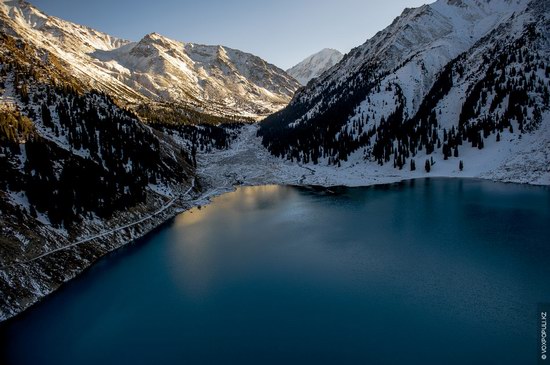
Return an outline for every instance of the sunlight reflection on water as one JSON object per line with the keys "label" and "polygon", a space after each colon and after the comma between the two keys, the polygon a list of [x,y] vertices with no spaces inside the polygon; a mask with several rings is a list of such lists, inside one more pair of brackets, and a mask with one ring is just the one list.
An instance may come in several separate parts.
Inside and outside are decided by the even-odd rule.
{"label": "sunlight reflection on water", "polygon": [[[0,364],[3,352],[11,355],[17,365],[43,363],[46,358],[60,365],[111,363],[151,364],[212,363],[304,363],[328,364],[341,363],[406,363],[441,364],[442,357],[446,364],[494,363],[515,365],[525,363],[534,344],[533,314],[539,301],[548,301],[550,277],[548,237],[550,233],[550,194],[548,189],[470,180],[428,179],[368,188],[298,188],[273,186],[242,188],[214,199],[212,204],[179,215],[172,224],[148,237],[144,244],[104,259],[105,264],[96,267],[4,329],[4,342],[0,343]],[[56,352],[61,342],[70,350]],[[40,350],[27,352],[29,342]]]}

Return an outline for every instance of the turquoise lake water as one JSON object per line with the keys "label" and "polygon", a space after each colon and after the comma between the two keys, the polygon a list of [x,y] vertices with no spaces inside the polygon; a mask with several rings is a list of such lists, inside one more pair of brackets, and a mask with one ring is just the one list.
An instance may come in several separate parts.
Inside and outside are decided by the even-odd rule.
{"label": "turquoise lake water", "polygon": [[273,186],[242,188],[215,199],[211,205],[186,212],[147,237],[100,260],[96,265],[30,310],[0,326],[0,364],[8,364],[388,364],[535,364],[537,360],[537,304],[550,301],[550,188],[457,179],[426,179],[376,187],[320,189]]}

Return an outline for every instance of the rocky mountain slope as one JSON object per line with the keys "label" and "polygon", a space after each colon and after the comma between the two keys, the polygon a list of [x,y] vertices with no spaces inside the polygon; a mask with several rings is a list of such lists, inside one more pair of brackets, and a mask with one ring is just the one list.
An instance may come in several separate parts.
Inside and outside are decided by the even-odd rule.
{"label": "rocky mountain slope", "polygon": [[275,155],[295,161],[349,166],[359,164],[375,167],[390,165],[397,169],[457,172],[461,169],[475,169],[478,175],[494,170],[491,176],[524,175],[532,182],[546,181],[549,175],[550,117],[550,4],[543,0],[440,0],[432,4],[406,10],[388,27],[360,46],[352,50],[340,63],[299,91],[287,108],[267,118],[262,124],[259,132],[266,147]]}
{"label": "rocky mountain slope", "polygon": [[[299,85],[282,70],[251,54],[221,46],[208,46],[174,41],[155,33],[148,34],[138,42],[124,40],[45,14],[30,4],[20,0],[3,0],[0,4],[0,27],[3,32],[25,41],[56,56],[65,68],[89,87],[116,96],[117,100],[138,111],[141,105],[165,107],[238,120],[253,120],[270,114],[286,105]],[[182,119],[198,119],[190,122],[200,122],[200,117],[179,113]]]}
{"label": "rocky mountain slope", "polygon": [[303,85],[307,85],[309,81],[317,77],[338,63],[344,56],[342,53],[334,49],[326,48],[308,57],[296,65],[286,71],[287,73],[293,77]]}
{"label": "rocky mountain slope", "polygon": [[[195,173],[192,163],[192,154],[169,138],[141,122],[135,114],[120,107],[107,94],[87,89],[87,85],[67,72],[54,55],[11,36],[0,34],[0,320],[7,318],[27,307],[85,268],[101,255],[146,232],[186,204],[186,199],[180,199],[185,191],[193,192]],[[129,224],[131,228],[103,237],[101,233]]]}
{"label": "rocky mountain slope", "polygon": [[281,107],[298,86],[291,77],[251,55],[225,48],[179,43],[152,33],[136,44],[48,16],[21,0],[0,2],[0,262],[0,321],[17,314],[79,273],[100,256],[140,236],[178,212],[189,207],[193,199],[205,199],[240,184],[267,184],[366,185],[427,176],[463,176],[550,185],[550,4],[544,0],[440,0],[433,4],[406,10],[392,24],[299,90],[288,107],[274,114],[258,125],[221,124],[225,122],[255,119]]}
{"label": "rocky mountain slope", "polygon": [[195,172],[196,154],[218,148],[226,148],[243,121],[254,120],[287,104],[298,83],[283,71],[250,54],[219,46],[205,46],[173,41],[153,33],[136,42],[119,39],[86,27],[48,16],[26,2],[2,0],[0,7],[0,321],[16,314],[76,275],[102,255],[142,235],[178,212],[190,206],[192,198],[202,190]]}

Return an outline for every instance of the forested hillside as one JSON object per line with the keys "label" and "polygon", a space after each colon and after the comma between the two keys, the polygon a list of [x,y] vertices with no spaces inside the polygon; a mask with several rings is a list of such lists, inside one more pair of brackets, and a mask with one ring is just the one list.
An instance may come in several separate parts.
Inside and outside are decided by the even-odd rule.
{"label": "forested hillside", "polygon": [[16,199],[19,195],[32,217],[42,214],[55,226],[63,224],[68,227],[84,215],[93,213],[102,218],[107,218],[116,210],[120,210],[144,201],[148,184],[163,185],[183,183],[192,173],[184,161],[185,153],[176,154],[163,151],[162,141],[152,129],[140,123],[135,115],[116,106],[109,96],[91,91],[87,92],[78,92],[78,82],[66,77],[59,79],[49,72],[47,64],[40,62],[35,50],[4,36],[2,44],[0,84],[2,88],[4,101],[0,115],[0,162],[3,167],[0,182],[0,190],[7,193],[4,199]]}
{"label": "forested hillside", "polygon": [[[294,161],[340,165],[349,159],[388,164],[400,169],[405,168],[415,169],[419,159],[426,160],[456,158],[458,167],[462,148],[483,149],[488,139],[505,143],[537,130],[545,118],[549,123],[550,97],[550,34],[548,2],[536,0],[511,3],[505,0],[486,2],[465,1],[458,4],[441,0],[434,4],[407,11],[389,27],[364,45],[353,50],[338,66],[298,93],[288,107],[263,121],[259,132],[264,144],[274,155]],[[464,27],[474,20],[494,25],[485,33],[479,32],[468,37],[458,25],[446,24],[445,14],[454,14],[453,20],[464,18]],[[430,33],[418,32],[429,26]],[[441,30],[431,26],[441,22]],[[456,57],[444,60],[454,53]]]}

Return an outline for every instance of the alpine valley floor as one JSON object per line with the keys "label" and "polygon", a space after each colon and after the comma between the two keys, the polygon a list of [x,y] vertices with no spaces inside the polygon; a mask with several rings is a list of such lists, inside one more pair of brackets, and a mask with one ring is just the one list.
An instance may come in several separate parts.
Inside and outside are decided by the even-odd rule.
{"label": "alpine valley floor", "polygon": [[[322,163],[315,165],[310,163],[305,165],[291,162],[273,156],[261,145],[261,138],[256,137],[258,125],[246,125],[229,149],[201,155],[198,159],[198,173],[202,180],[206,181],[212,189],[210,193],[232,189],[233,185],[264,185],[268,184],[291,185],[315,185],[327,187],[340,185],[345,186],[367,186],[377,184],[391,183],[415,178],[438,177],[481,178],[497,181],[541,185],[550,185],[550,114],[540,128],[534,134],[504,134],[503,139],[508,137],[509,143],[505,145],[495,141],[487,141],[484,149],[480,151],[476,148],[465,148],[460,158],[451,158],[445,161],[439,150],[432,154],[435,162],[429,173],[425,172],[422,158],[417,159],[417,169],[411,172],[407,165],[401,170],[394,168],[390,163],[380,166],[375,162],[365,161],[360,153],[351,156],[341,167],[329,166]],[[461,159],[464,163],[464,169],[460,172],[459,165]]]}
{"label": "alpine valley floor", "polygon": [[[158,198],[131,213],[126,213],[116,217],[110,224],[87,223],[90,228],[83,230],[83,235],[73,242],[68,242],[27,262],[16,262],[0,269],[0,278],[8,287],[0,311],[0,319],[4,320],[19,313],[55,290],[63,283],[73,278],[92,264],[101,256],[139,238],[178,214],[193,207],[208,204],[211,198],[233,190],[240,185],[250,186],[267,185],[312,185],[325,187],[338,186],[363,186],[392,183],[404,180],[429,177],[478,178],[506,182],[540,185],[550,185],[550,130],[547,117],[536,134],[503,135],[511,141],[506,145],[488,141],[484,150],[480,151],[476,148],[464,149],[460,160],[464,160],[464,171],[459,171],[457,158],[445,160],[435,152],[435,163],[428,174],[420,163],[416,171],[411,171],[405,166],[401,171],[388,164],[380,166],[373,162],[364,161],[361,154],[352,157],[340,167],[309,164],[304,165],[274,157],[261,145],[261,138],[257,136],[258,125],[254,124],[244,126],[228,149],[198,154],[197,179],[202,188],[201,192],[191,191],[195,184],[180,191],[157,191]],[[18,298],[18,292],[22,287],[24,295]]]}

